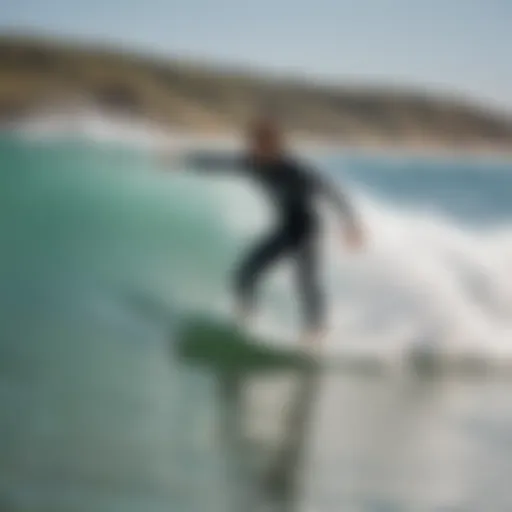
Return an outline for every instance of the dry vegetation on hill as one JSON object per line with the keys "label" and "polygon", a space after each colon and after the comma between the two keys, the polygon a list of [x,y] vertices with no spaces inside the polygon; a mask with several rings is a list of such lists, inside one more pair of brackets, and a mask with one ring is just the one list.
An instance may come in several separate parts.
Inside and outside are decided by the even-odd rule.
{"label": "dry vegetation on hill", "polygon": [[345,144],[415,148],[486,149],[504,151],[512,150],[512,120],[508,117],[468,103],[416,93],[374,89],[358,90],[342,87],[316,85],[289,79],[279,79],[231,70],[223,70],[171,60],[167,61],[121,52],[82,47],[42,40],[6,37],[0,39],[0,119],[16,119],[63,91],[76,91],[87,94],[100,107],[110,111],[121,111],[160,123],[174,129],[182,129],[202,135],[228,133],[241,126],[256,106],[269,105],[276,109],[293,132],[307,137]]}

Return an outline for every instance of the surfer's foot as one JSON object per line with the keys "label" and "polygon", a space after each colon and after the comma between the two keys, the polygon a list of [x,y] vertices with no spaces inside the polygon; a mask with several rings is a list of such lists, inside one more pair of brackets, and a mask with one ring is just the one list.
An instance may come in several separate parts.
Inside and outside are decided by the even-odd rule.
{"label": "surfer's foot", "polygon": [[302,334],[300,341],[300,348],[307,356],[314,357],[318,356],[320,352],[321,348],[321,343],[327,331],[323,328],[318,328],[316,329],[309,330]]}

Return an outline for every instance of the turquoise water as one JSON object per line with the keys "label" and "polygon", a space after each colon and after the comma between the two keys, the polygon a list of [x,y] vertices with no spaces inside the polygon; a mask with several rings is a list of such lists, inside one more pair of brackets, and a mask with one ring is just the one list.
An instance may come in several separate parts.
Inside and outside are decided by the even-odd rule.
{"label": "turquoise water", "polygon": [[[214,511],[241,510],[240,494],[249,488],[260,505],[272,505],[272,499],[257,487],[258,473],[250,469],[256,454],[236,448],[235,435],[226,435],[227,412],[218,393],[218,378],[174,359],[171,349],[179,321],[187,311],[200,309],[221,313],[229,311],[230,272],[241,252],[270,221],[263,199],[243,182],[161,172],[148,151],[119,144],[93,143],[84,139],[30,140],[5,134],[0,137],[0,407],[0,509],[18,511]],[[324,254],[324,280],[330,299],[332,329],[326,349],[331,356],[361,362],[324,375],[305,445],[298,489],[287,500],[303,511],[509,511],[512,503],[507,481],[512,451],[508,432],[512,424],[509,373],[512,350],[512,283],[509,279],[512,250],[512,171],[510,163],[372,158],[346,155],[319,158],[324,169],[346,182],[363,214],[372,241],[365,255],[344,254],[327,215]],[[294,380],[286,376],[279,380],[250,380],[242,387],[246,408],[234,413],[241,421],[237,433],[248,431],[270,452],[284,423],[282,409],[291,399]],[[292,300],[287,266],[271,275],[262,292],[260,327],[292,341],[296,326],[296,305]],[[439,358],[439,372],[420,373],[406,361],[418,351]],[[470,357],[474,364],[459,372],[459,363]]]}
{"label": "turquoise water", "polygon": [[[185,510],[201,510],[208,505],[214,510],[225,510],[222,476],[223,453],[208,432],[212,419],[213,390],[207,376],[172,365],[168,345],[171,338],[173,293],[180,287],[179,274],[167,271],[198,255],[194,234],[207,241],[216,235],[190,216],[189,227],[172,228],[178,205],[169,202],[157,185],[150,186],[136,174],[148,162],[141,154],[97,149],[79,144],[32,146],[6,139],[2,143],[2,221],[1,400],[2,404],[0,473],[1,495],[11,510],[169,510],[170,506]],[[132,305],[134,292],[151,290],[156,298],[163,294],[160,318],[153,318]],[[185,257],[176,246],[177,240],[181,249],[189,251]],[[177,199],[184,192],[174,189]]]}

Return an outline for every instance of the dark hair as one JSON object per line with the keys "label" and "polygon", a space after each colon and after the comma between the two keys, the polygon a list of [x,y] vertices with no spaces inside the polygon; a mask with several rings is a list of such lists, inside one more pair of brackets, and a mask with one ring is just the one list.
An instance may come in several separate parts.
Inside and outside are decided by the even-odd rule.
{"label": "dark hair", "polygon": [[257,117],[253,119],[249,125],[249,130],[250,134],[255,135],[271,133],[278,133],[282,130],[278,119],[276,116],[266,113],[260,114]]}

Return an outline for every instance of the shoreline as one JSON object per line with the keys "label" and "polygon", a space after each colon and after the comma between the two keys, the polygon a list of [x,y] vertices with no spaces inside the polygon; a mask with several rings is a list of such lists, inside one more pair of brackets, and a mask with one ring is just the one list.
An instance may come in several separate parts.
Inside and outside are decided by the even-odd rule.
{"label": "shoreline", "polygon": [[[0,134],[7,133],[46,137],[73,134],[99,141],[137,142],[154,145],[157,150],[181,150],[194,147],[215,150],[235,150],[244,146],[240,133],[230,132],[210,133],[178,129],[148,120],[130,116],[112,116],[105,112],[90,112],[82,112],[78,119],[72,120],[73,129],[69,130],[69,119],[63,118],[55,124],[34,112],[29,116],[0,124]],[[512,148],[474,147],[457,147],[429,145],[408,145],[362,142],[358,144],[337,141],[330,138],[291,134],[288,138],[288,145],[293,151],[321,156],[337,154],[349,154],[357,157],[392,158],[446,159],[454,160],[481,159],[487,161],[512,162]],[[87,128],[89,116],[103,123],[102,130],[96,132]]]}

